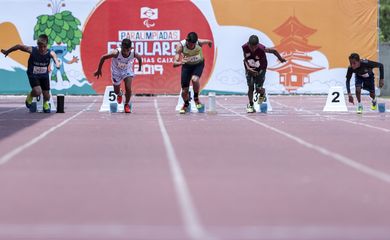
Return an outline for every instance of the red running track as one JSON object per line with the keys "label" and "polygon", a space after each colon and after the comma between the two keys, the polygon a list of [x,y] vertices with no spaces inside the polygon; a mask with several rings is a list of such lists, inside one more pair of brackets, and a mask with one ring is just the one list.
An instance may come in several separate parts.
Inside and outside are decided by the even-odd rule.
{"label": "red running track", "polygon": [[390,148],[390,115],[366,110],[363,115],[357,115],[351,105],[348,113],[325,113],[321,111],[326,100],[326,96],[270,96],[273,111],[266,114],[257,113],[249,115],[245,113],[246,97],[217,96],[217,115],[195,113],[180,115],[174,111],[178,97],[134,97],[134,114],[98,113],[103,97],[66,97],[65,114],[29,113],[22,105],[24,98],[2,96],[0,107],[0,191],[1,195],[0,216],[0,239],[8,240],[19,239],[61,240],[124,239],[268,239],[286,240],[305,239],[337,240],[344,239],[390,240]]}

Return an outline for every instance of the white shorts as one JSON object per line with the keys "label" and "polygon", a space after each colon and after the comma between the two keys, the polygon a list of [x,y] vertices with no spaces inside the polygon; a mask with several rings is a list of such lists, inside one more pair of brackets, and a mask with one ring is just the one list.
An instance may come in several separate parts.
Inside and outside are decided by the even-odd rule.
{"label": "white shorts", "polygon": [[133,72],[129,71],[128,72],[120,74],[112,74],[112,81],[113,85],[118,86],[116,85],[120,85],[123,80],[128,77],[129,77],[133,78],[135,74]]}

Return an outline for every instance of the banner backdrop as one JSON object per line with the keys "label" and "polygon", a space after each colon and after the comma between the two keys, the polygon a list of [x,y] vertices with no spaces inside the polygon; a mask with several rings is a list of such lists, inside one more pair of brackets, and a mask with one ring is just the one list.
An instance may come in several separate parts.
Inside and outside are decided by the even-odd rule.
{"label": "banner backdrop", "polygon": [[[188,32],[196,31],[201,39],[211,39],[214,43],[212,47],[204,46],[205,67],[201,80],[201,86],[204,91],[216,91],[222,93],[245,93],[247,88],[243,63],[243,55],[241,47],[253,33],[258,35],[261,43],[268,47],[277,49],[288,61],[282,64],[271,54],[267,54],[268,64],[265,86],[269,93],[327,93],[330,86],[344,85],[349,53],[358,52],[362,57],[377,61],[378,57],[378,4],[377,0],[329,0],[325,1],[309,0],[193,0],[131,0],[53,0],[49,1],[37,0],[3,1],[0,19],[0,48],[6,49],[16,44],[22,44],[34,46],[38,35],[44,33],[48,35],[51,49],[56,52],[61,62],[61,68],[50,73],[52,91],[71,94],[103,94],[106,86],[111,84],[110,69],[111,60],[105,61],[102,78],[96,79],[93,75],[97,68],[101,56],[118,47],[122,39],[128,38],[132,40],[135,51],[142,57],[143,63],[142,71],[138,71],[137,62],[135,66],[136,77],[133,82],[134,93],[157,94],[178,94],[180,90],[180,68],[172,68],[176,45],[185,38]],[[19,51],[12,53],[6,58],[1,54],[0,59],[0,94],[14,94],[27,92],[30,88],[26,74],[28,54]]]}

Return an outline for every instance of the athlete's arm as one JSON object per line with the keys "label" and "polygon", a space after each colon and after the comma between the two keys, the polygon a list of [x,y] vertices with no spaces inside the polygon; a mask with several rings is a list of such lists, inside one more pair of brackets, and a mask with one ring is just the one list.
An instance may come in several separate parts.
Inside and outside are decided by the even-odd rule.
{"label": "athlete's arm", "polygon": [[59,69],[61,65],[60,66],[60,62],[59,62],[57,57],[54,51],[50,51],[50,54],[54,61],[57,69]]}
{"label": "athlete's arm", "polygon": [[351,93],[350,86],[350,82],[353,72],[353,71],[351,67],[348,67],[346,78],[346,85],[348,96],[349,102],[353,104],[354,104],[354,100],[352,95]]}
{"label": "athlete's arm", "polygon": [[381,89],[384,85],[384,69],[383,64],[378,62],[367,60],[367,65],[372,68],[379,68],[379,86]]}
{"label": "athlete's arm", "polygon": [[6,58],[8,54],[12,52],[18,50],[22,50],[20,51],[26,52],[31,54],[32,52],[32,48],[33,47],[20,44],[18,44],[6,50],[2,49],[1,48],[1,52],[5,55]]}
{"label": "athlete's arm", "polygon": [[284,62],[286,62],[286,60],[282,57],[281,56],[277,50],[272,48],[265,48],[265,52],[267,53],[271,53],[275,55],[279,60],[279,61],[283,63]]}
{"label": "athlete's arm", "polygon": [[141,71],[142,63],[142,58],[140,56],[140,54],[139,56],[136,52],[134,55],[134,56],[137,60],[139,65],[139,67],[138,71]]}
{"label": "athlete's arm", "polygon": [[208,45],[211,49],[213,42],[211,40],[205,39],[199,39],[198,42],[200,46],[203,46],[204,44],[208,44]]}
{"label": "athlete's arm", "polygon": [[110,53],[109,53],[102,56],[100,60],[98,68],[94,74],[94,76],[98,78],[102,75],[102,71],[101,70],[105,60],[108,59],[118,56],[119,52],[117,49],[112,50]]}
{"label": "athlete's arm", "polygon": [[182,53],[183,48],[181,44],[178,44],[176,47],[176,53],[174,57],[174,60],[173,67],[177,67],[182,65],[186,63],[185,59],[182,59],[180,62],[180,58]]}

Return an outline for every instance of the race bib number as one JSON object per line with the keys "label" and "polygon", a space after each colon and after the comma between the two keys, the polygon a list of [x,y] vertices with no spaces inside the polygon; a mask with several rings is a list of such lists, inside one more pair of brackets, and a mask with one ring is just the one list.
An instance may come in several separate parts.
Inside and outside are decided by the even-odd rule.
{"label": "race bib number", "polygon": [[188,63],[193,63],[201,61],[201,56],[199,55],[194,55],[196,56],[191,56],[186,58]]}
{"label": "race bib number", "polygon": [[118,63],[117,68],[122,70],[126,70],[128,68],[128,64],[124,63]]}
{"label": "race bib number", "polygon": [[260,62],[258,61],[252,60],[254,59],[250,59],[247,61],[249,66],[253,68],[259,68],[260,66]]}
{"label": "race bib number", "polygon": [[33,74],[43,74],[47,73],[48,69],[47,67],[42,67],[34,66],[33,70]]}
{"label": "race bib number", "polygon": [[361,77],[366,78],[370,77],[369,76],[369,73],[364,73],[366,74],[362,74]]}

